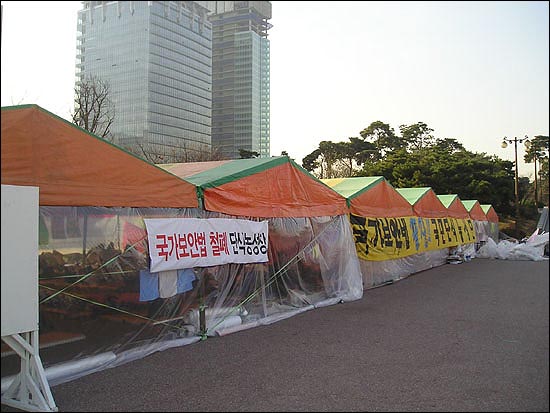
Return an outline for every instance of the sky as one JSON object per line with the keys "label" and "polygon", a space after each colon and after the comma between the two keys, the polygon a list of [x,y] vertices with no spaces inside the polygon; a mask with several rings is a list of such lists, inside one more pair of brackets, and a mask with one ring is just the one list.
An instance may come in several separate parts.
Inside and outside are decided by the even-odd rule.
{"label": "sky", "polygon": [[[271,54],[270,80],[271,96],[271,155],[278,156],[284,150],[299,163],[324,140],[336,142],[347,141],[375,121],[387,123],[398,133],[400,125],[423,122],[433,129],[435,138],[455,138],[468,150],[514,161],[513,145],[501,149],[502,138],[549,135],[549,3],[545,1],[435,2],[272,1],[272,27],[269,31]],[[35,103],[68,120],[72,106],[76,56],[76,22],[81,3],[77,1],[56,2],[2,1],[1,106]],[[534,176],[534,165],[523,163],[524,146],[518,144],[519,176]]]}

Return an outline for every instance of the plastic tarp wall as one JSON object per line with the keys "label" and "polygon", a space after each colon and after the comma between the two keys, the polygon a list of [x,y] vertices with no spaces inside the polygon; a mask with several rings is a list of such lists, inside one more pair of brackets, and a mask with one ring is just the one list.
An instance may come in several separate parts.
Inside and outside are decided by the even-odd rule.
{"label": "plastic tarp wall", "polygon": [[548,207],[544,207],[541,212],[540,215],[537,225],[537,229],[538,228],[540,232],[549,232],[549,220]]}
{"label": "plastic tarp wall", "polygon": [[474,224],[476,235],[476,250],[488,240],[489,236],[489,228],[487,216],[481,207],[481,204],[476,200],[460,200],[468,211],[470,216]]}
{"label": "plastic tarp wall", "polygon": [[[69,306],[68,311],[55,302],[61,298],[78,301],[81,305],[88,300],[86,306],[100,306],[105,312],[114,297],[101,302],[95,299],[95,291],[87,298],[75,298],[79,288],[84,288],[87,282],[99,283],[97,294],[104,297],[107,291],[120,289],[122,297],[124,286],[107,284],[112,281],[121,281],[126,268],[124,263],[133,257],[134,250],[120,251],[119,240],[115,235],[121,231],[113,222],[114,215],[120,224],[119,215],[110,210],[100,214],[88,214],[83,206],[89,205],[141,207],[193,208],[199,205],[194,186],[76,126],[36,105],[2,107],[1,128],[1,175],[3,184],[39,187],[40,220],[39,227],[41,254],[39,258],[40,274],[40,297],[49,292],[56,295],[40,305],[40,347],[43,354],[51,348],[55,355],[46,355],[46,365],[65,360],[80,352],[80,345],[89,324],[95,316],[93,312]],[[2,344],[2,392],[6,389],[4,377],[20,370],[17,358]],[[113,337],[88,333],[88,339],[96,340],[96,348],[101,348],[100,343]],[[76,280],[78,285],[61,292],[55,288],[71,285]],[[62,324],[58,324],[51,315],[57,313]],[[45,206],[54,206],[55,212],[49,213]],[[66,376],[66,368],[56,370]],[[104,274],[108,267],[112,273]],[[64,323],[73,323],[68,328]],[[64,346],[73,346],[71,350]]]}
{"label": "plastic tarp wall", "polygon": [[[430,187],[421,187],[419,188],[396,188],[396,191],[410,203],[416,216],[431,224],[437,223],[441,239],[445,238],[444,234],[454,233],[453,239],[447,238],[447,243],[440,243],[439,247],[396,260],[392,260],[383,266],[369,261],[367,265],[371,267],[377,267],[375,273],[395,274],[394,281],[415,273],[445,264],[449,255],[449,247],[460,245],[470,245],[474,239],[473,225],[464,214],[460,212],[460,208],[452,207],[448,209]],[[443,221],[443,227],[438,226]],[[379,277],[375,282],[381,281]],[[430,233],[429,229],[426,233]]]}
{"label": "plastic tarp wall", "polygon": [[[206,172],[202,166],[192,175],[203,183],[189,182],[129,154],[32,105],[21,109],[2,110],[2,182],[8,184],[35,184],[40,186],[39,231],[39,305],[41,356],[50,385],[54,385],[103,369],[113,367],[164,349],[200,341],[201,337],[224,334],[280,320],[313,308],[361,298],[363,293],[360,270],[349,225],[345,199],[285,157],[247,162],[223,162]],[[268,262],[256,264],[230,264],[182,269],[171,273],[150,273],[145,218],[228,218],[268,222]],[[2,347],[2,390],[6,388],[19,366],[15,356]],[[205,204],[221,210],[224,202],[235,215],[202,209]],[[205,309],[205,331],[200,331],[199,308]],[[19,161],[13,151],[21,151]],[[26,150],[34,163],[25,158]],[[203,173],[209,173],[213,179],[207,179]],[[240,168],[239,163],[253,168]],[[57,153],[51,146],[59,145]]]}
{"label": "plastic tarp wall", "polygon": [[[344,218],[348,211],[345,199],[292,160],[287,155],[278,157],[245,159],[225,161],[166,164],[160,166],[175,175],[195,185],[205,209],[211,213],[230,214],[234,216],[275,219],[281,218],[283,223],[300,221],[305,218],[324,221],[331,216],[331,220]],[[341,276],[347,277],[349,281],[344,282],[345,288],[341,294],[347,299],[359,299],[362,295],[362,288],[355,289],[360,283],[360,275],[357,256],[352,242],[341,244],[346,248],[336,248],[335,263],[345,260],[348,264],[345,272]],[[295,238],[292,234],[286,242],[293,243]],[[284,243],[279,243],[280,248],[285,249]]]}
{"label": "plastic tarp wall", "polygon": [[497,244],[499,241],[499,218],[495,210],[491,204],[480,204],[481,207],[486,216],[487,221],[485,223],[485,230],[489,238],[492,238]]}
{"label": "plastic tarp wall", "polygon": [[[448,194],[444,195],[437,195],[438,198],[447,209],[449,217],[457,218],[466,220],[470,219],[470,215],[468,211],[460,199],[457,194]],[[476,241],[460,244],[460,250],[465,251],[473,258],[475,257],[475,247]],[[472,220],[471,222],[475,230],[475,225]],[[451,252],[455,251],[453,248]]]}
{"label": "plastic tarp wall", "polygon": [[449,254],[447,249],[439,249],[416,254],[405,257],[383,261],[376,261],[360,260],[361,270],[363,275],[364,287],[366,289],[372,288],[392,283],[398,281],[418,272],[445,264]]}
{"label": "plastic tarp wall", "polygon": [[431,220],[439,221],[449,230],[451,223],[447,219],[447,211],[438,200],[432,207],[429,200],[424,205],[425,210],[432,209],[428,214],[434,218],[421,218],[416,215],[410,202],[406,199],[382,177],[365,177],[330,179],[322,180],[346,198],[350,207],[350,219],[360,262],[364,288],[371,288],[399,280],[411,274],[445,263],[448,255],[448,248],[437,248],[435,236],[432,240],[428,234],[433,234],[430,230],[438,227]]}
{"label": "plastic tarp wall", "polygon": [[[161,273],[149,273],[148,251],[144,218],[189,217],[203,218],[234,217],[195,209],[96,208],[88,207],[40,207],[40,248],[39,265],[40,327],[41,357],[52,386],[99,370],[115,366],[169,347],[193,343],[199,340],[199,306],[206,306],[206,336],[221,335],[247,328],[268,324],[314,308],[362,298],[363,291],[358,260],[349,254],[354,248],[349,222],[345,215],[331,217],[269,218],[269,262],[260,264],[229,264],[178,271],[176,279],[169,279]],[[2,358],[2,377],[17,373],[17,365],[14,355]]]}
{"label": "plastic tarp wall", "polygon": [[[270,238],[277,246],[274,251],[285,251],[290,264],[294,259],[300,261],[305,250],[299,239],[311,239],[310,226],[317,234],[321,222],[346,221],[347,207],[345,199],[296,163],[287,156],[247,159],[210,162],[167,164],[160,166],[175,175],[195,185],[205,209],[211,213],[228,214],[242,217],[267,218],[282,230],[270,232]],[[323,276],[326,288],[334,284],[334,277],[339,278],[337,298],[346,300],[357,299],[362,297],[361,276],[357,257],[349,229],[340,227],[339,232],[350,235],[348,242],[343,238],[336,244],[334,251],[330,252],[330,244],[325,244],[324,251],[325,263],[316,269],[319,276],[327,264],[330,269],[335,264],[339,271],[332,272],[330,279]],[[304,295],[295,285],[290,293],[296,297]],[[323,256],[319,256],[319,248],[313,248],[309,254],[323,260]],[[297,233],[285,231],[294,225]],[[317,301],[307,298],[308,303],[317,305]],[[287,233],[284,237],[279,238],[280,233]],[[288,265],[281,261],[281,265]]]}
{"label": "plastic tarp wall", "polygon": [[[384,177],[377,176],[375,177],[366,177],[323,179],[322,181],[346,198],[350,209],[350,219],[353,220],[353,216],[362,217],[368,217],[372,220],[379,219],[388,219],[392,221],[400,217],[409,217],[413,215],[412,206],[399,194],[395,190]],[[389,259],[381,261],[370,261],[361,257],[359,261],[363,283],[363,288],[367,289],[398,280],[410,274],[410,268],[415,257]],[[354,240],[361,240],[359,236],[354,235]]]}

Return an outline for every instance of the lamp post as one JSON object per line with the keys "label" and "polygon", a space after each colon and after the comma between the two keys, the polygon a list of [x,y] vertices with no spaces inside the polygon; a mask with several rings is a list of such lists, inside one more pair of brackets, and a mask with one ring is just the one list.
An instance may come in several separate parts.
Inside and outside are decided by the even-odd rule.
{"label": "lamp post", "polygon": [[516,137],[510,139],[505,136],[500,147],[505,148],[509,145],[508,144],[514,143],[515,159],[515,184],[514,189],[515,199],[516,221],[515,225],[516,231],[518,230],[519,210],[519,205],[518,182],[518,171],[517,148],[517,143],[525,142],[525,147],[529,148],[531,143],[528,139],[527,134],[524,138],[519,139]]}
{"label": "lamp post", "polygon": [[535,191],[534,195],[535,203],[535,207],[538,208],[538,194],[537,175],[537,155],[535,151],[534,158],[534,168],[535,172],[534,179],[534,191]]}

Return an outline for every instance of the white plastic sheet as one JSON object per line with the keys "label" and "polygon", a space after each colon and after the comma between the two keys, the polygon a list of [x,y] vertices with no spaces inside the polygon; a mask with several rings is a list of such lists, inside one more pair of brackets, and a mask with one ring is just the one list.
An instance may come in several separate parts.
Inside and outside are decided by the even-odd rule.
{"label": "white plastic sheet", "polygon": [[538,235],[536,235],[530,238],[527,242],[521,243],[504,240],[500,241],[498,244],[490,237],[485,244],[481,246],[476,255],[481,258],[485,258],[509,260],[527,260],[540,261],[545,259],[544,254],[544,247],[549,241],[549,233]]}
{"label": "white plastic sheet", "polygon": [[446,264],[449,253],[449,248],[427,251],[409,256],[391,260],[377,261],[360,260],[360,265],[362,273],[364,289],[374,288],[388,283],[395,282],[415,273]]}
{"label": "white plastic sheet", "polygon": [[[73,207],[40,207],[39,305],[40,327],[41,357],[47,371],[56,372],[55,383],[66,382],[90,373],[119,365],[171,347],[193,343],[200,339],[198,308],[206,308],[206,336],[221,335],[260,325],[267,325],[318,307],[360,299],[363,293],[361,272],[347,215],[305,218],[269,218],[269,262],[241,264],[235,263],[193,268],[193,281],[179,293],[164,298],[145,289],[155,287],[140,276],[150,268],[145,218],[235,218],[227,215],[194,209]],[[18,371],[14,356],[6,355],[2,360],[2,378],[7,377]],[[98,354],[108,354],[109,358],[96,363]]]}

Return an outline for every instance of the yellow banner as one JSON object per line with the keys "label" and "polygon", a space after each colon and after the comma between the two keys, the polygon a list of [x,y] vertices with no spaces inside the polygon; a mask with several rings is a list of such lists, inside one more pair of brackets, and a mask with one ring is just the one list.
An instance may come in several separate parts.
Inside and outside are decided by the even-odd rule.
{"label": "yellow banner", "polygon": [[471,219],[443,218],[424,218],[411,216],[407,217],[385,218],[362,217],[350,213],[351,225],[359,258],[366,260],[377,261],[399,258],[426,251],[451,247],[476,242],[475,228]]}

